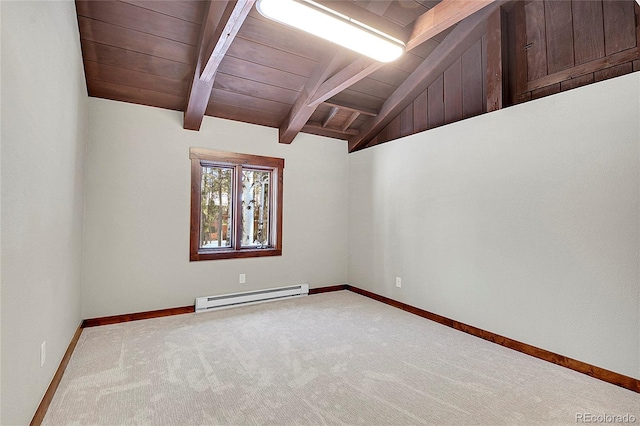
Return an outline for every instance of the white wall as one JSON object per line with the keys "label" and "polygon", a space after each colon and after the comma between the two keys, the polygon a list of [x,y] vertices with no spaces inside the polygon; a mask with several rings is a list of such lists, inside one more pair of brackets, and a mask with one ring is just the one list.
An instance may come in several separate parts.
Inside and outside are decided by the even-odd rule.
{"label": "white wall", "polygon": [[[640,378],[640,118],[640,73],[635,73],[432,130],[349,155],[349,248],[348,283],[489,331],[633,377]],[[395,288],[395,276],[402,277],[402,289]]]}
{"label": "white wall", "polygon": [[[347,233],[347,142],[301,134],[292,145],[278,144],[276,129],[206,117],[199,132],[182,130],[182,113],[92,98],[89,102],[89,144],[87,158],[82,317],[87,318],[189,305],[197,297],[307,282],[313,287],[346,283]],[[189,146],[284,158],[283,256],[275,257],[189,262],[190,161]],[[238,284],[239,273],[246,273],[246,284]]]}
{"label": "white wall", "polygon": [[[87,99],[74,2],[16,2],[2,1],[1,31],[2,81],[1,180],[2,222],[1,283],[2,291],[1,334],[2,346],[2,410],[0,421],[2,425],[28,424],[43,396],[80,321],[80,296],[83,202],[83,172],[87,117],[86,112]],[[47,358],[44,368],[40,367],[40,344],[46,340]]]}

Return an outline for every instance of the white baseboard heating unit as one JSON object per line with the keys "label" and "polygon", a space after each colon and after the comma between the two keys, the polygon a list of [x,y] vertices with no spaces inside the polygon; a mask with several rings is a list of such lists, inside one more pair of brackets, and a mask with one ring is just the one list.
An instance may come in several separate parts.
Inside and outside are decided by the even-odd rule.
{"label": "white baseboard heating unit", "polygon": [[284,299],[288,298],[304,296],[308,295],[309,291],[308,283],[290,286],[252,291],[215,296],[196,298],[195,307],[195,312],[203,312],[234,307]]}

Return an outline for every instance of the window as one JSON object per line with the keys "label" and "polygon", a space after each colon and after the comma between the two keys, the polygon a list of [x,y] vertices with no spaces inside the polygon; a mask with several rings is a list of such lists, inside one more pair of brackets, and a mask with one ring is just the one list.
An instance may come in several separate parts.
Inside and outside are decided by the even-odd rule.
{"label": "window", "polygon": [[281,255],[282,249],[282,194],[284,159],[223,152],[194,148],[190,148],[191,168],[191,206],[190,261]]}

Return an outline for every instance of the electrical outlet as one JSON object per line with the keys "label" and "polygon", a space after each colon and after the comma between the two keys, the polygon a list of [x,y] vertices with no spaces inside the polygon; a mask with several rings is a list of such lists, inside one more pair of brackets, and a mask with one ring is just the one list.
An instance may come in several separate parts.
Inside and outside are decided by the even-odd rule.
{"label": "electrical outlet", "polygon": [[240,284],[244,284],[246,281],[246,275],[244,274],[240,274],[239,277],[239,282]]}
{"label": "electrical outlet", "polygon": [[45,341],[41,344],[40,357],[40,367],[43,367],[45,363],[46,359],[46,341]]}
{"label": "electrical outlet", "polygon": [[401,279],[400,277],[396,277],[396,286],[397,288],[401,288],[402,286]]}

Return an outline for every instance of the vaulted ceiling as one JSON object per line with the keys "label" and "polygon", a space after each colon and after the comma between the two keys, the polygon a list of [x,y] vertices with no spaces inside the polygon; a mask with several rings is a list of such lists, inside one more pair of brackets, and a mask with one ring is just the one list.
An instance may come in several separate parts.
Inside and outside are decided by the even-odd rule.
{"label": "vaulted ceiling", "polygon": [[[446,96],[443,79],[453,74],[460,89],[448,89],[460,98],[460,119],[500,107],[509,90],[506,53],[509,28],[500,7],[506,3],[493,0],[338,0],[318,2],[386,32],[406,42],[407,51],[400,59],[388,64],[378,63],[330,43],[266,19],[256,11],[254,0],[174,1],[146,0],[77,0],[76,4],[87,85],[90,96],[135,103],[184,112],[184,128],[197,131],[205,115],[279,128],[279,142],[291,143],[299,131],[348,140],[350,151],[375,143],[396,120],[400,128],[400,116],[424,106],[424,128],[418,126],[419,117],[412,118],[412,132],[434,126],[427,125],[427,102]],[[634,1],[616,2],[627,5],[608,13],[627,27],[634,46],[623,46],[629,63],[637,62],[637,23],[623,20],[624,13],[634,15]],[[510,29],[514,40],[520,33],[527,37],[535,22],[527,18],[527,33]],[[551,82],[558,71],[545,66],[545,78]],[[426,98],[433,84],[438,84],[431,99]],[[571,63],[559,71],[576,67],[576,60]],[[526,6],[522,5],[513,14],[524,13]],[[559,40],[546,41],[552,48]],[[605,60],[604,53],[592,60]],[[593,17],[595,12],[578,12]],[[557,0],[548,3],[572,3]]]}

